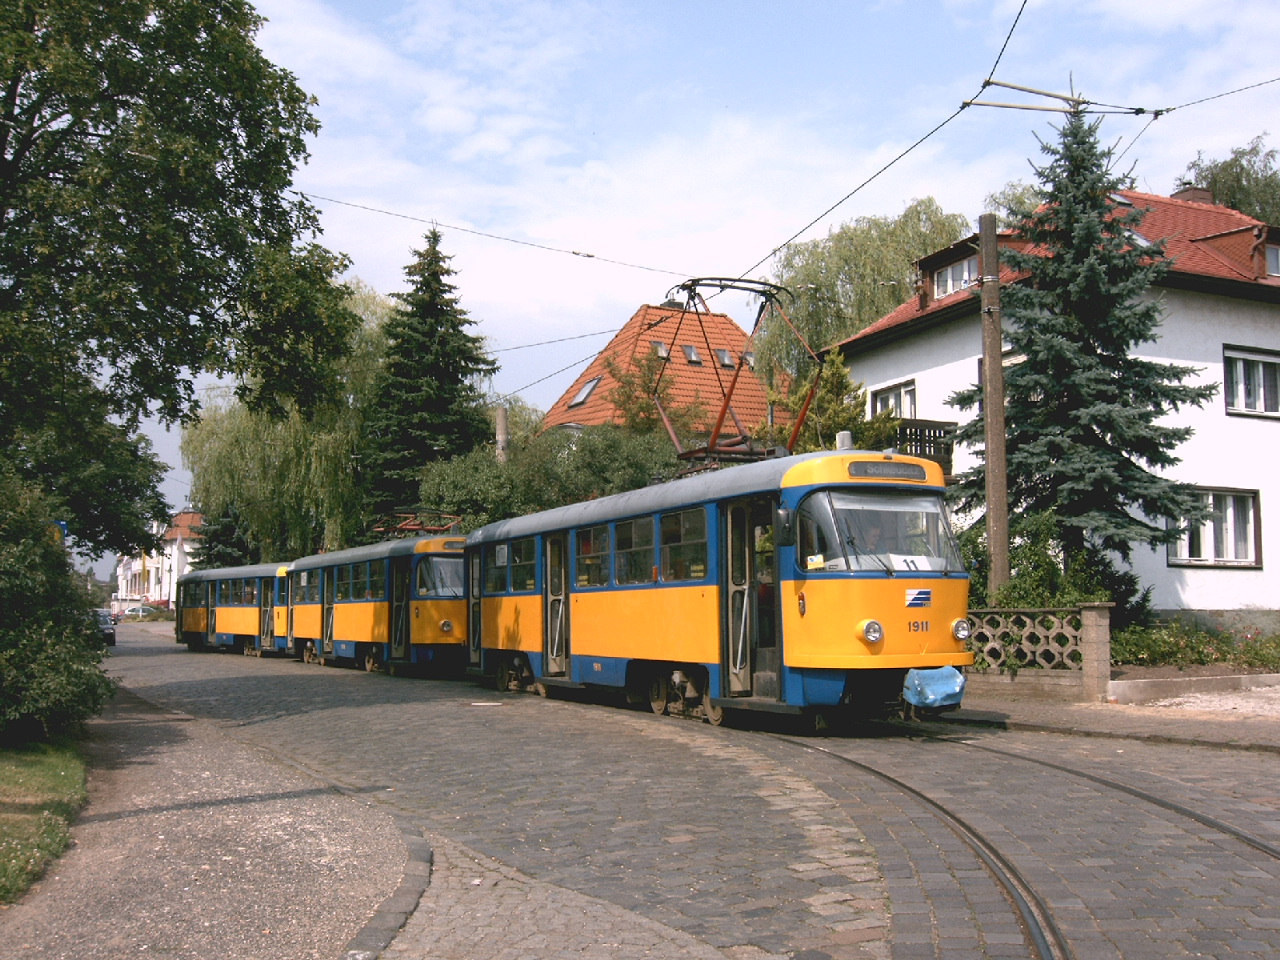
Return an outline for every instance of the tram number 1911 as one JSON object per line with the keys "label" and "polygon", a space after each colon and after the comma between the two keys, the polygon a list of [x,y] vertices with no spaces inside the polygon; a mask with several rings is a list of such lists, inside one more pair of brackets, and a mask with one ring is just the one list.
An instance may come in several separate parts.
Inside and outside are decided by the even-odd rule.
{"label": "tram number 1911", "polygon": [[909,632],[928,632],[930,628],[930,622],[928,621],[913,620],[908,623]]}

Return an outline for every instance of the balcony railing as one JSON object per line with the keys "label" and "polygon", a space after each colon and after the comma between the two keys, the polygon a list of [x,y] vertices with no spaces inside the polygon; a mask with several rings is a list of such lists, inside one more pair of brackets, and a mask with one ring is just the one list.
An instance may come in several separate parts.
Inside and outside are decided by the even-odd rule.
{"label": "balcony railing", "polygon": [[952,472],[952,459],[955,433],[958,423],[951,422],[911,419],[904,419],[899,422],[897,442],[897,449],[904,454],[916,456],[934,461],[941,465],[944,473],[949,476]]}

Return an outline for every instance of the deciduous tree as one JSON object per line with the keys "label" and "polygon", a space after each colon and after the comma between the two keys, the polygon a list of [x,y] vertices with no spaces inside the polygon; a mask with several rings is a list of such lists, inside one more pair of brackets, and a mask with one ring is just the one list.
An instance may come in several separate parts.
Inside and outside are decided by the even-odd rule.
{"label": "deciduous tree", "polygon": [[1247,146],[1233,148],[1229,158],[1222,160],[1206,160],[1201,152],[1188,166],[1185,174],[1178,183],[1179,188],[1190,186],[1206,188],[1212,192],[1215,201],[1271,225],[1280,225],[1280,170],[1276,164],[1278,153],[1276,149],[1265,149],[1265,134],[1253,138]]}

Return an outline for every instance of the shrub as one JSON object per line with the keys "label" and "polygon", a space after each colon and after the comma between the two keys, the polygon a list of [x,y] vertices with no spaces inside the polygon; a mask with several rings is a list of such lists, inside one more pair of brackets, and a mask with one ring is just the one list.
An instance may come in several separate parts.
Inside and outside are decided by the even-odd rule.
{"label": "shrub", "polygon": [[1169,623],[1148,628],[1132,627],[1113,633],[1111,647],[1112,662],[1116,664],[1177,666],[1181,667],[1215,663],[1231,664],[1241,667],[1280,671],[1280,636],[1265,637],[1256,628],[1239,632],[1206,630],[1195,627],[1179,619]]}

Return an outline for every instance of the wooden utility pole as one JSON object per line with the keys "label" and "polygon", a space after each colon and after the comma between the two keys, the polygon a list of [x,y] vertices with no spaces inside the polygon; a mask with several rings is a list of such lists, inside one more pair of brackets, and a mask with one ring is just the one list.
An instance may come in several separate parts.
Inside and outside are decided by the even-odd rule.
{"label": "wooden utility pole", "polygon": [[508,424],[508,410],[504,405],[496,408],[496,441],[495,452],[496,460],[500,463],[506,463],[508,458],[509,429]]}
{"label": "wooden utility pole", "polygon": [[1009,535],[1006,448],[1005,400],[1003,370],[1003,340],[1000,307],[999,257],[996,215],[985,214],[979,217],[979,261],[983,348],[983,408],[985,432],[985,471],[986,531],[990,562],[988,589],[989,598],[1009,580]]}

